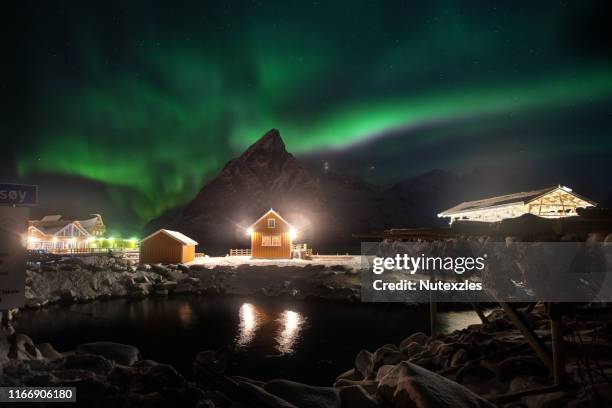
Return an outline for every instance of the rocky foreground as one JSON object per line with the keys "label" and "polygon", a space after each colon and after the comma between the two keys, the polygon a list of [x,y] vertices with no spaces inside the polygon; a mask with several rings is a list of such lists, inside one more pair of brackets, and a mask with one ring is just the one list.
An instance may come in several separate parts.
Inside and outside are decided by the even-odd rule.
{"label": "rocky foreground", "polygon": [[49,303],[62,302],[66,303],[83,302],[118,297],[143,298],[147,296],[166,296],[170,294],[195,293],[210,295],[219,294],[285,296],[303,299],[308,297],[355,300],[359,293],[359,279],[355,270],[344,265],[268,266],[257,266],[242,264],[234,266],[216,265],[138,265],[119,256],[92,256],[49,260],[28,263],[26,275],[26,307],[42,307]]}
{"label": "rocky foreground", "polygon": [[[612,388],[609,381],[612,371],[612,339],[607,309],[582,308],[564,320],[567,367],[566,386],[552,387],[550,373],[535,356],[524,340],[499,309],[490,313],[487,324],[480,324],[433,339],[422,333],[414,333],[399,344],[388,344],[372,351],[363,350],[355,357],[354,366],[337,378],[334,384],[327,387],[316,387],[281,379],[264,382],[232,375],[225,370],[230,350],[204,351],[195,356],[192,377],[186,378],[170,366],[143,359],[138,350],[132,346],[106,342],[82,344],[75,351],[60,353],[49,344],[35,344],[26,335],[14,333],[10,327],[0,332],[0,374],[2,385],[76,386],[79,405],[97,407],[254,407],[284,408],[433,407],[592,407],[612,405]],[[547,312],[539,305],[534,310],[521,312],[543,340],[549,339]]]}

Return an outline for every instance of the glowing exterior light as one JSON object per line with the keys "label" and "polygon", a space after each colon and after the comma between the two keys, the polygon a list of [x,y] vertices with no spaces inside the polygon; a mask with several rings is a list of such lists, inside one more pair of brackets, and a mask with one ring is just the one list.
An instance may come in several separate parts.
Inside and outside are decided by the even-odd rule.
{"label": "glowing exterior light", "polygon": [[298,235],[297,230],[296,230],[292,227],[291,226],[289,234],[291,239],[292,240],[296,239]]}
{"label": "glowing exterior light", "polygon": [[251,236],[253,233],[254,232],[252,228],[248,227],[250,228],[247,228],[246,233],[247,236]]}

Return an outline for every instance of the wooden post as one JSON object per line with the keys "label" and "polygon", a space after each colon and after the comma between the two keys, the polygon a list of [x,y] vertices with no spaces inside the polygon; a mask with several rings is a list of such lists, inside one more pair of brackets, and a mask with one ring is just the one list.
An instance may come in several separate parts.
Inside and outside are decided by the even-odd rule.
{"label": "wooden post", "polygon": [[479,305],[473,302],[470,302],[470,303],[472,307],[479,317],[482,323],[484,324],[488,323],[488,321],[482,310],[483,309],[480,309]]}
{"label": "wooden post", "polygon": [[431,295],[430,296],[430,302],[429,306],[430,318],[430,335],[432,339],[436,338],[437,336],[437,304],[436,302],[432,300]]}
{"label": "wooden post", "polygon": [[554,385],[563,385],[565,378],[565,361],[563,347],[563,339],[561,315],[559,305],[552,303],[549,305],[549,309],[551,333],[552,342],[553,364]]}
{"label": "wooden post", "polygon": [[500,304],[513,323],[521,332],[533,350],[536,355],[549,370],[553,373],[553,362],[549,352],[545,345],[533,330],[529,326],[525,320],[515,311],[509,303],[505,302],[500,302]]}

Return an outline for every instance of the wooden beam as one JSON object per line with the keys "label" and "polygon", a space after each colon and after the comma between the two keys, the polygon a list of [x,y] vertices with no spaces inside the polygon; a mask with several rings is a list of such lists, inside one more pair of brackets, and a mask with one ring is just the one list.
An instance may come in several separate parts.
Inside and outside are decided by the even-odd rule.
{"label": "wooden beam", "polygon": [[559,305],[552,303],[549,306],[549,310],[552,344],[553,366],[554,385],[561,385],[564,383],[566,375],[565,368],[565,359],[563,347],[563,340],[561,312]]}
{"label": "wooden beam", "polygon": [[500,302],[500,305],[513,323],[521,332],[529,344],[536,355],[549,370],[553,373],[553,362],[550,353],[545,345],[533,330],[523,318],[508,302]]}
{"label": "wooden beam", "polygon": [[471,305],[474,310],[477,314],[483,324],[489,323],[487,318],[484,314],[482,310],[479,305],[473,302],[470,302]]}

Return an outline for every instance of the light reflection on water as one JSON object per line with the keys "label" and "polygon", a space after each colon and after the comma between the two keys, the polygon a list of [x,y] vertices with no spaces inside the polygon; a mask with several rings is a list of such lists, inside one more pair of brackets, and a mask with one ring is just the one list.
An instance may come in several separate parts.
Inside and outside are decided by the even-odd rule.
{"label": "light reflection on water", "polygon": [[248,346],[253,341],[256,332],[262,320],[262,313],[256,309],[256,307],[249,303],[243,303],[239,310],[239,330],[236,339],[236,345],[240,348]]}
{"label": "light reflection on water", "polygon": [[292,354],[297,340],[299,339],[300,332],[305,321],[305,318],[300,314],[291,310],[287,310],[282,312],[277,321],[281,328],[278,332],[276,339],[277,344],[276,347],[277,351],[282,354]]}
{"label": "light reflection on water", "polygon": [[236,347],[240,349],[247,349],[256,339],[256,337],[261,337],[264,341],[269,340],[274,340],[274,349],[282,355],[291,354],[295,352],[295,346],[300,337],[306,318],[298,312],[290,310],[285,310],[278,314],[277,319],[268,319],[266,315],[259,309],[251,303],[243,303],[238,312],[239,316],[238,333],[235,339]]}

